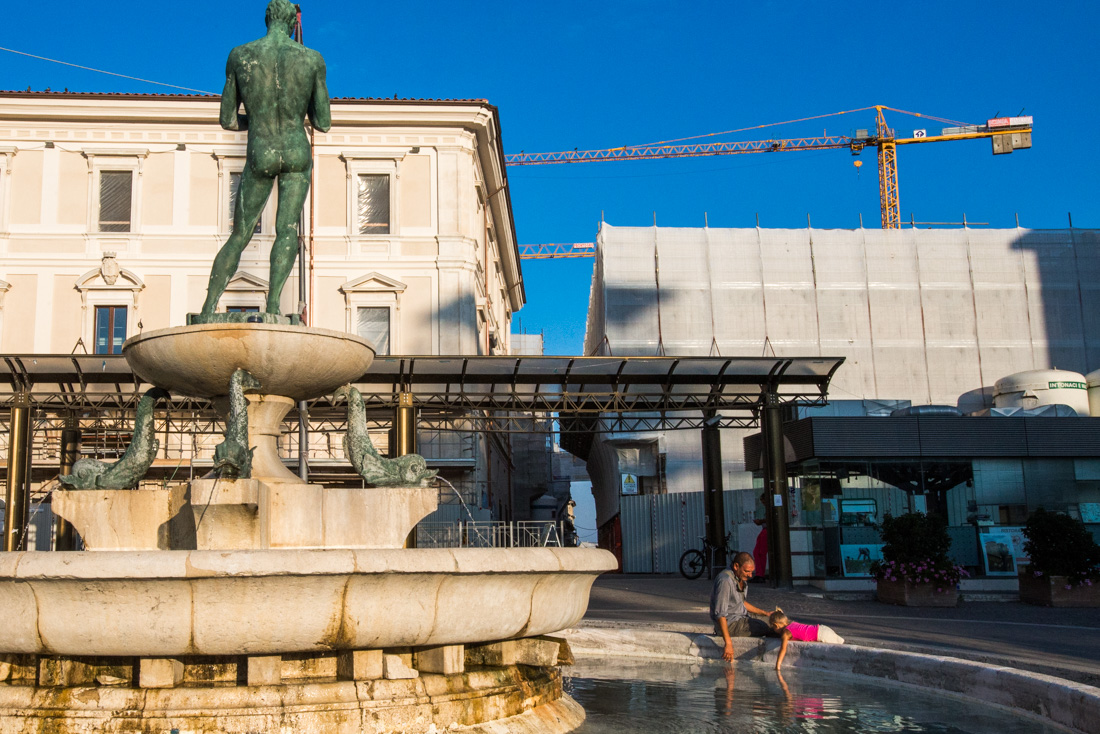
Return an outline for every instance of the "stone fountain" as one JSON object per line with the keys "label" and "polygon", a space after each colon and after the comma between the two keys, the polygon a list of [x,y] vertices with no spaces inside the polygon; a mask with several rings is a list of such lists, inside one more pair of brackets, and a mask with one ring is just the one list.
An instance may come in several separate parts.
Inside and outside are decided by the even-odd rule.
{"label": "stone fountain", "polygon": [[[436,507],[438,493],[421,457],[380,458],[362,433],[347,440],[349,458],[371,487],[354,489],[308,484],[282,466],[276,443],[284,416],[297,402],[339,392],[349,398],[349,426],[362,426],[362,402],[351,383],[366,371],[375,353],[369,342],[347,333],[305,327],[278,312],[279,294],[294,252],[275,242],[267,312],[259,315],[213,313],[265,200],[241,186],[234,232],[214,262],[206,306],[183,327],[147,332],[126,342],[123,352],[135,374],[154,386],[139,405],[133,443],[121,460],[109,466],[82,459],[53,494],[53,511],[73,524],[86,544],[83,552],[13,552],[0,557],[0,732],[295,732],[570,731],[583,721],[583,710],[562,691],[559,664],[569,660],[568,645],[551,635],[582,619],[594,577],[617,566],[611,553],[593,548],[404,549],[411,528]],[[263,61],[265,49],[287,44],[295,12],[287,0],[271,0],[268,37],[235,49],[229,60],[254,55],[228,82],[222,101],[222,126],[237,124],[237,103],[245,99],[254,130],[265,114],[309,115],[316,128],[327,130],[329,112],[322,71],[307,65],[300,88],[283,80],[273,92]],[[151,417],[157,400],[170,393],[212,400],[226,422],[225,441],[216,449],[212,475],[175,487],[134,490],[158,450]],[[293,170],[281,171],[280,193],[295,194]],[[295,140],[267,140],[265,150],[282,143],[293,154]],[[268,108],[266,95],[291,96]]]}
{"label": "stone fountain", "polygon": [[[148,332],[127,342],[123,351],[135,373],[164,391],[212,400],[225,412],[227,444],[243,424],[251,463],[177,488],[151,489],[107,488],[65,476],[72,489],[54,491],[54,511],[72,523],[86,543],[86,552],[13,552],[0,557],[1,664],[0,731],[414,732],[457,728],[473,731],[569,731],[583,721],[583,711],[562,692],[558,666],[570,653],[552,633],[575,625],[584,614],[593,579],[616,565],[611,553],[592,549],[403,549],[409,530],[436,506],[437,492],[425,470],[403,485],[348,489],[304,483],[279,461],[275,442],[283,416],[296,401],[335,392],[356,393],[344,384],[363,374],[374,355],[370,343],[352,335],[288,324],[211,323]],[[134,444],[156,446],[150,435],[135,434]],[[116,469],[88,474],[112,477]]]}

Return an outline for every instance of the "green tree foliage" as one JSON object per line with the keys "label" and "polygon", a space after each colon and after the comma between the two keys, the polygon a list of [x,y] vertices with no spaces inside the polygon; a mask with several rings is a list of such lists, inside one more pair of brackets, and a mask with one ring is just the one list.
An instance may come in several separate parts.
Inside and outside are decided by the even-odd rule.
{"label": "green tree foliage", "polygon": [[947,531],[947,521],[940,516],[920,513],[909,513],[895,517],[886,513],[879,531],[884,544],[882,551],[884,560],[904,563],[948,561],[947,554],[951,544],[951,539]]}
{"label": "green tree foliage", "polygon": [[1073,584],[1100,577],[1100,548],[1083,522],[1064,514],[1047,511],[1041,508],[1031,515],[1023,531],[1026,541],[1023,549],[1031,559],[1031,571],[1037,575],[1064,576]]}

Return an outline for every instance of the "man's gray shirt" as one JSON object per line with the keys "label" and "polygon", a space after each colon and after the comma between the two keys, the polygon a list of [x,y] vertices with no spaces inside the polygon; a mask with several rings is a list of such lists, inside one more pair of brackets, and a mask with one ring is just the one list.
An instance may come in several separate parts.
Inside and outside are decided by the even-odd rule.
{"label": "man's gray shirt", "polygon": [[728,624],[737,619],[748,616],[744,605],[748,588],[747,583],[743,589],[739,589],[737,580],[731,569],[726,569],[720,573],[716,579],[713,587],[710,605],[710,617],[716,624],[719,617],[725,617]]}

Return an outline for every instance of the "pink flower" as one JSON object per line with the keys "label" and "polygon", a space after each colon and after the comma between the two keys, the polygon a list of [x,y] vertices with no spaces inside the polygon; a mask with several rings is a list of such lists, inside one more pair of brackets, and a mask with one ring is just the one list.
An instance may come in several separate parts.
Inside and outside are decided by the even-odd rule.
{"label": "pink flower", "polygon": [[1072,585],[1068,584],[1066,584],[1064,588],[1067,590],[1071,590],[1073,588]]}

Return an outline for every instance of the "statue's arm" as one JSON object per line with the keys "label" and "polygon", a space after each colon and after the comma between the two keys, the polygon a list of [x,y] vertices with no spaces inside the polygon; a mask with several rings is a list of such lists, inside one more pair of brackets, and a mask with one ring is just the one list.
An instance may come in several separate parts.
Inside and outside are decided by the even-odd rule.
{"label": "statue's arm", "polygon": [[226,73],[226,80],[221,99],[220,114],[220,124],[225,130],[248,130],[248,115],[238,114],[240,100],[237,85],[235,56],[231,53],[227,62]]}
{"label": "statue's arm", "polygon": [[313,128],[321,132],[328,132],[331,127],[330,97],[327,90],[326,77],[326,69],[323,59],[320,59],[315,77],[308,112],[309,119]]}

